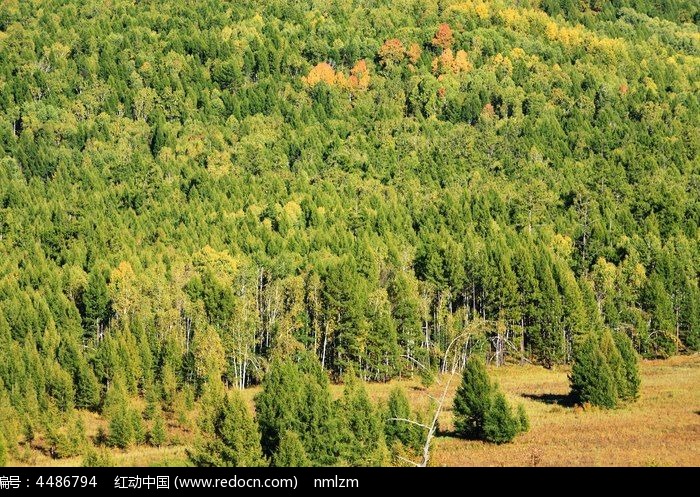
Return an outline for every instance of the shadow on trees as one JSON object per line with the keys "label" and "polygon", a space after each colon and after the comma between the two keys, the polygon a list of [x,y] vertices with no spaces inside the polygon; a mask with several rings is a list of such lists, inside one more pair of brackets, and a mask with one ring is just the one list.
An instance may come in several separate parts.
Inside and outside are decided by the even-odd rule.
{"label": "shadow on trees", "polygon": [[572,395],[568,394],[554,394],[546,393],[544,394],[523,394],[526,398],[540,402],[550,405],[558,405],[564,407],[572,407],[576,404],[575,400]]}

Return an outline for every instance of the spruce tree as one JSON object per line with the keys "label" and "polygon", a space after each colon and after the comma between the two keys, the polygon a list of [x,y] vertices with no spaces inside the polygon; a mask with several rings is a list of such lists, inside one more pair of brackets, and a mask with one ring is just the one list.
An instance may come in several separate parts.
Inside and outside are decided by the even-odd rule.
{"label": "spruce tree", "polygon": [[462,381],[457,391],[454,402],[455,429],[458,435],[469,438],[481,439],[498,444],[510,442],[516,435],[529,429],[529,421],[522,405],[518,406],[517,413],[514,413],[503,394],[495,383],[491,382],[483,362],[473,356],[468,360],[463,374]]}
{"label": "spruce tree", "polygon": [[520,425],[520,431],[525,432],[529,431],[530,427],[530,423],[529,418],[526,412],[523,404],[518,404],[517,413],[518,420]]}
{"label": "spruce tree", "polygon": [[600,348],[597,337],[592,334],[585,338],[575,351],[570,381],[573,396],[577,402],[584,403],[606,408],[614,408],[617,404],[617,390],[613,374]]}
{"label": "spruce tree", "polygon": [[454,402],[455,430],[459,436],[470,438],[481,438],[483,432],[485,415],[490,408],[494,390],[483,362],[473,355],[467,362],[462,375],[462,381],[457,390]]}
{"label": "spruce tree", "polygon": [[489,408],[485,414],[483,424],[483,435],[485,440],[492,443],[501,444],[509,442],[517,435],[521,427],[520,420],[513,413],[504,395],[500,392],[495,392]]}
{"label": "spruce tree", "polygon": [[343,433],[343,457],[350,466],[380,466],[386,459],[386,448],[383,422],[370,400],[363,384],[355,376],[350,376],[346,381],[343,397],[339,400],[339,410]]}
{"label": "spruce tree", "polygon": [[217,414],[214,424],[214,433],[207,441],[194,452],[190,454],[190,458],[195,465],[202,466],[253,467],[265,465],[260,443],[260,437],[257,426],[239,393],[235,390],[225,398]]}
{"label": "spruce tree", "polygon": [[387,445],[391,445],[397,442],[407,447],[415,449],[422,445],[425,434],[423,428],[404,420],[413,420],[409,402],[403,390],[399,387],[395,387],[390,393],[388,400],[384,428]]}
{"label": "spruce tree", "polygon": [[624,369],[624,382],[618,386],[618,393],[621,399],[625,401],[633,401],[638,397],[641,380],[639,372],[638,359],[630,338],[625,334],[621,332],[616,332],[613,335],[616,346],[622,358]]}
{"label": "spruce tree", "polygon": [[282,436],[277,450],[273,456],[272,461],[272,465],[276,467],[307,467],[311,466],[311,462],[308,457],[300,438],[294,431],[287,430]]}
{"label": "spruce tree", "polygon": [[146,441],[146,433],[141,414],[135,409],[130,409],[129,415],[131,422],[133,434],[134,441],[137,445],[142,444]]}
{"label": "spruce tree", "polygon": [[123,406],[114,412],[109,424],[109,431],[107,437],[107,441],[110,446],[124,449],[129,447],[133,444],[135,439],[133,419],[129,409],[125,406]]}
{"label": "spruce tree", "polygon": [[314,356],[306,352],[302,352],[285,360],[274,358],[263,380],[263,391],[257,395],[255,400],[257,416],[260,428],[263,451],[266,456],[271,457],[276,452],[280,442],[280,438],[285,431],[290,430],[298,434],[309,458],[314,465],[331,465],[336,463],[340,445],[337,413],[330,394],[328,377]]}
{"label": "spruce tree", "polygon": [[621,355],[617,347],[610,328],[605,328],[599,339],[599,347],[610,369],[615,386],[616,394],[618,397],[622,397],[622,392],[626,387],[627,380],[625,366]]}
{"label": "spruce tree", "polygon": [[93,410],[98,406],[100,398],[100,386],[94,374],[86,361],[83,360],[78,366],[75,377],[75,382],[76,386],[75,393],[75,404],[77,408]]}
{"label": "spruce tree", "polygon": [[8,452],[7,447],[4,436],[3,435],[1,431],[0,433],[0,467],[4,467],[7,463],[7,458],[8,460],[7,454]]}
{"label": "spruce tree", "polygon": [[165,422],[162,411],[159,408],[152,417],[153,421],[153,425],[149,434],[149,442],[152,446],[156,447],[160,447],[164,445],[167,441],[167,434]]}

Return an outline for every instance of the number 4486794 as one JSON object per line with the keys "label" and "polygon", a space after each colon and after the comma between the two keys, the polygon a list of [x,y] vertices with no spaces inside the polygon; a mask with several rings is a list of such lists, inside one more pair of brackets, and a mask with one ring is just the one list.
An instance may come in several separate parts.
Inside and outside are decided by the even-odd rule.
{"label": "number 4486794", "polygon": [[90,477],[86,476],[50,476],[46,477],[40,475],[36,481],[35,485],[41,488],[45,487],[58,488],[78,488],[95,487],[97,486],[96,477],[94,476]]}

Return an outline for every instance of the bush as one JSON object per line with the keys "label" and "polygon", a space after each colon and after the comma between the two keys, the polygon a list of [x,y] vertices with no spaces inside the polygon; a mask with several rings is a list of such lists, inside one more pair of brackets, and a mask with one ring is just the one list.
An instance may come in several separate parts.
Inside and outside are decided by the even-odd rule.
{"label": "bush", "polygon": [[99,451],[93,448],[88,451],[83,459],[82,464],[83,467],[108,467],[113,466],[113,462],[110,457],[108,452],[105,450],[101,450]]}

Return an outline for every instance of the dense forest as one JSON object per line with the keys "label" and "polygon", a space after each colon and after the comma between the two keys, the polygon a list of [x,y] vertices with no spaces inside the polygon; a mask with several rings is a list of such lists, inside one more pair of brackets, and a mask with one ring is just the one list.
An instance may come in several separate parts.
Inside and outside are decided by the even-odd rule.
{"label": "dense forest", "polygon": [[[196,400],[218,389],[261,384],[275,357],[292,351],[319,360],[303,374],[340,381],[350,372],[365,382],[462,369],[472,354],[497,365],[513,361],[554,366],[571,363],[575,347],[586,334],[606,329],[627,335],[638,353],[651,359],[700,349],[700,8],[693,0],[352,0],[201,0],[4,0],[0,5],[0,444],[19,459],[22,447],[38,434],[54,442],[53,454],[69,453],[78,408],[119,419],[118,399],[141,397],[149,407],[129,414],[149,419],[163,433],[162,406],[171,422],[185,421]],[[283,443],[292,458],[303,434],[290,432]],[[220,409],[232,416],[244,416],[236,397]],[[247,463],[274,456],[261,423],[264,450]],[[321,454],[317,463],[338,462]]]}

